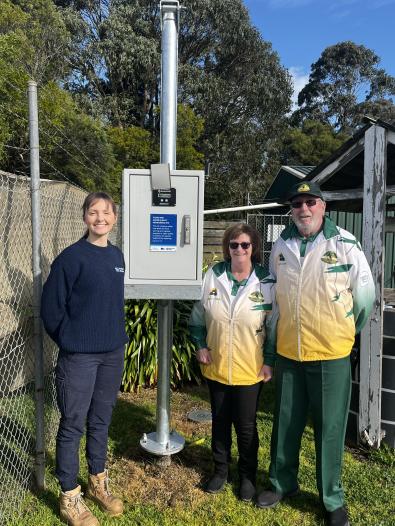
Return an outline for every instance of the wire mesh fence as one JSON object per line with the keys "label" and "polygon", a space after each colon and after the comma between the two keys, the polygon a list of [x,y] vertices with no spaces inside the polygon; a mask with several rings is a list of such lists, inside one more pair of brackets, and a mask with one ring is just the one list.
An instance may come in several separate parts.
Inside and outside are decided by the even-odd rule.
{"label": "wire mesh fence", "polygon": [[292,220],[290,215],[278,215],[256,214],[247,214],[247,223],[256,228],[261,235],[262,245],[262,265],[269,267],[269,259],[271,250],[274,243],[278,238],[283,230],[290,224]]}
{"label": "wire mesh fence", "polygon": [[[31,240],[32,234],[30,184],[29,179],[0,171],[0,259],[0,468],[0,524],[5,524],[10,517],[15,516],[18,506],[31,485],[35,453],[35,436],[36,430],[34,396],[34,379],[35,371],[33,342],[32,291],[32,257]],[[84,231],[80,209],[87,193],[67,183],[52,181],[41,181],[42,260],[43,280],[45,280],[53,260],[60,251],[81,237]],[[55,437],[58,416],[56,406],[53,371],[58,349],[45,334],[44,339],[44,369],[45,439],[46,447],[50,447]]]}

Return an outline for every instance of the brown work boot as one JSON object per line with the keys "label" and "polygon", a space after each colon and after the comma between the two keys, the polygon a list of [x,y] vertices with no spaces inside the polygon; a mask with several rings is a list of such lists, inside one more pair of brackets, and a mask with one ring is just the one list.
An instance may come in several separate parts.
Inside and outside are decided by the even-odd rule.
{"label": "brown work boot", "polygon": [[86,505],[82,497],[81,486],[78,486],[73,490],[65,492],[61,492],[60,499],[60,516],[63,522],[71,526],[100,526],[98,521]]}
{"label": "brown work boot", "polygon": [[96,475],[89,475],[87,492],[86,493],[87,498],[89,498],[99,505],[99,507],[109,515],[115,517],[123,514],[123,503],[121,499],[112,495],[109,489],[108,481],[109,482],[107,470]]}

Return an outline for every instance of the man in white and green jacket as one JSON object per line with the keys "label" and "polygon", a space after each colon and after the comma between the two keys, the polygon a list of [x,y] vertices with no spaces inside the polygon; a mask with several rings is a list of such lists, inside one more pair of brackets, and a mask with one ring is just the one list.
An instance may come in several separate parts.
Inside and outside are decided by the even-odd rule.
{"label": "man in white and green jacket", "polygon": [[276,405],[272,436],[270,473],[271,490],[262,492],[257,499],[258,508],[274,507],[282,498],[296,495],[299,488],[297,479],[300,446],[308,411],[312,412],[316,450],[316,477],[319,494],[327,513],[327,521],[330,526],[349,526],[340,479],[351,390],[350,354],[356,334],[362,329],[371,311],[375,296],[375,289],[370,269],[359,243],[352,234],[338,227],[325,214],[326,205],[318,185],[311,182],[303,182],[293,186],[288,196],[294,223],[285,229],[273,247],[270,259],[270,272],[276,279],[276,298],[279,316],[267,333],[263,361],[268,368],[276,365]]}

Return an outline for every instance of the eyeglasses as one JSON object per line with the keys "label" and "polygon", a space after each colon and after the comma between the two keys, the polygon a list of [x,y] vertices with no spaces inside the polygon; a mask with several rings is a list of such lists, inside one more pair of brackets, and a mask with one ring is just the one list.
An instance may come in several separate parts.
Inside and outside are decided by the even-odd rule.
{"label": "eyeglasses", "polygon": [[305,201],[295,201],[291,202],[291,207],[295,209],[300,208],[305,204],[310,208],[315,206],[317,204],[317,200],[315,199],[309,199]]}
{"label": "eyeglasses", "polygon": [[244,250],[246,250],[251,246],[251,242],[240,242],[242,243],[235,242],[231,242],[230,241],[229,246],[232,250],[236,250],[239,246]]}

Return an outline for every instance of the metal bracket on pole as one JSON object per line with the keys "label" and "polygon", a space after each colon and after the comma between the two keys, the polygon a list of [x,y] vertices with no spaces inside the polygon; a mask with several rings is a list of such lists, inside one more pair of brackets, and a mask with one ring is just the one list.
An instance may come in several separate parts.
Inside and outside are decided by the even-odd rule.
{"label": "metal bracket on pole", "polygon": [[[174,170],[176,166],[176,135],[177,113],[177,77],[179,12],[180,8],[178,0],[162,0],[160,4],[162,29],[161,97],[160,155],[160,161],[162,165],[167,163],[170,170]],[[158,300],[158,375],[157,398],[156,432],[144,434],[140,441],[141,447],[150,453],[170,459],[170,455],[183,450],[185,439],[174,431],[169,434],[170,410],[170,384],[171,362],[173,315],[173,300]],[[164,169],[159,167],[159,173],[155,173],[154,179],[162,179]]]}

